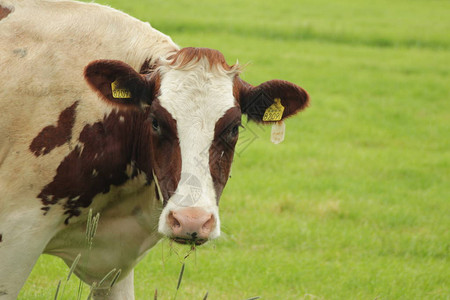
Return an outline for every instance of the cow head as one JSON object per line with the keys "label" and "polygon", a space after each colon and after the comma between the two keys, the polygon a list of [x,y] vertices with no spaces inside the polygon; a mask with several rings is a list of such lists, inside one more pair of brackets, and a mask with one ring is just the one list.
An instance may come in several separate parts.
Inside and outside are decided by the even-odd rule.
{"label": "cow head", "polygon": [[220,234],[220,222],[218,210],[219,198],[228,179],[241,123],[242,114],[247,115],[250,120],[263,123],[272,123],[263,121],[263,116],[268,107],[274,103],[274,99],[280,99],[284,109],[282,115],[283,119],[295,114],[308,105],[308,94],[301,88],[289,82],[278,80],[268,81],[258,86],[252,86],[239,78],[240,69],[238,65],[229,66],[219,51],[202,48],[185,48],[159,61],[158,66],[149,74],[140,74],[124,62],[107,60],[94,61],[86,67],[85,76],[91,87],[98,92],[100,98],[122,109],[138,109],[147,111],[151,127],[151,133],[148,140],[141,142],[150,144],[150,153],[140,153],[150,157],[152,176],[156,183],[159,196],[164,206],[159,222],[159,232],[180,243],[192,243],[201,244],[209,239],[217,238]]}

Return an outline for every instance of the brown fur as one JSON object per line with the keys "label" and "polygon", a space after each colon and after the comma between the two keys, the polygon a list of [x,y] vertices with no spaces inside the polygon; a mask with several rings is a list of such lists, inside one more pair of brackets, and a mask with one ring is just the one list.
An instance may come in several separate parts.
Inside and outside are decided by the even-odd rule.
{"label": "brown fur", "polygon": [[0,20],[1,20],[7,17],[12,11],[11,9],[1,6],[0,7]]}
{"label": "brown fur", "polygon": [[62,111],[59,117],[57,122],[57,126],[50,125],[42,129],[40,133],[35,137],[29,147],[30,151],[34,153],[35,156],[45,155],[50,153],[55,147],[61,146],[67,142],[69,142],[72,136],[72,128],[75,122],[76,110],[78,104],[78,100],[69,107]]}
{"label": "brown fur", "polygon": [[231,71],[236,65],[231,66],[227,64],[225,58],[221,52],[215,49],[187,47],[180,50],[173,55],[168,57],[172,66],[177,65],[178,68],[183,68],[188,64],[192,62],[199,62],[203,57],[207,59],[209,63],[211,68],[216,67],[220,67],[227,71]]}
{"label": "brown fur", "polygon": [[157,67],[157,65],[155,64],[151,64],[151,60],[150,59],[146,59],[148,60],[145,60],[140,69],[139,73],[142,74],[151,74]]}
{"label": "brown fur", "polygon": [[[170,113],[160,105],[158,100],[155,100],[152,104],[151,110],[152,118],[154,118],[158,121],[160,128],[160,134],[156,133],[152,127],[151,142],[151,150],[148,154],[152,159],[154,171],[158,179],[163,198],[164,204],[166,204],[177,188],[181,175],[181,150],[179,145],[179,141],[177,129],[177,122],[172,117]],[[152,120],[149,119],[150,125]]]}
{"label": "brown fur", "polygon": [[209,166],[216,193],[217,201],[218,203],[224,187],[228,180],[231,166],[233,159],[235,146],[239,135],[232,135],[233,127],[240,125],[241,119],[241,113],[239,107],[233,107],[228,110],[221,119],[219,119],[215,126],[214,140],[209,150]]}

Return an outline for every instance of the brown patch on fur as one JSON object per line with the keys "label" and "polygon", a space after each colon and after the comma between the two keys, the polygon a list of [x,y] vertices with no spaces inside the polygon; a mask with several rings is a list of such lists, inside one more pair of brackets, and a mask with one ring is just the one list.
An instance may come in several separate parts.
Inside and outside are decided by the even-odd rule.
{"label": "brown patch on fur", "polygon": [[[111,186],[119,186],[142,172],[146,173],[148,183],[152,181],[152,166],[148,158],[150,151],[150,132],[147,120],[148,112],[125,111],[111,113],[100,122],[85,126],[80,134],[79,140],[84,146],[78,146],[66,156],[60,164],[52,181],[44,187],[38,196],[41,200],[44,206],[42,210],[47,213],[51,206],[65,200],[63,207],[67,216],[65,222],[67,225],[71,217],[80,215],[81,209],[89,206],[96,195],[101,193],[105,194],[109,192]],[[127,176],[126,168],[130,164],[134,169],[131,176]],[[119,122],[121,117],[125,122]]]}
{"label": "brown patch on fur", "polygon": [[11,9],[4,7],[0,5],[0,20],[1,20],[7,17],[12,11]]}
{"label": "brown patch on fur", "polygon": [[35,137],[29,147],[30,151],[34,153],[35,156],[45,155],[51,152],[55,148],[64,144],[70,140],[72,136],[72,129],[75,121],[76,109],[79,101],[75,101],[72,105],[61,112],[58,119],[56,127],[52,125],[46,127],[42,129],[40,133]]}
{"label": "brown patch on fur", "polygon": [[3,240],[3,236],[4,235],[0,234],[0,242],[4,241]]}
{"label": "brown patch on fur", "polygon": [[[111,186],[120,186],[141,173],[146,175],[148,185],[153,181],[153,170],[158,178],[165,204],[176,189],[181,176],[181,152],[178,140],[176,122],[157,100],[151,106],[141,110],[126,110],[114,111],[101,121],[84,127],[79,136],[79,141],[84,146],[76,146],[61,162],[52,181],[44,187],[38,196],[42,200],[44,215],[48,212],[51,206],[61,202],[67,217],[64,223],[68,224],[70,217],[81,215],[81,209],[89,206],[96,195],[109,193]],[[152,127],[153,118],[157,119],[161,131],[156,132]],[[131,175],[127,173],[127,166],[133,168]]]}
{"label": "brown patch on fur", "polygon": [[215,133],[213,142],[209,150],[209,165],[211,174],[213,181],[217,199],[215,200],[218,202],[224,187],[229,177],[230,170],[233,159],[235,146],[238,139],[238,132],[241,121],[241,112],[239,107],[233,107],[228,110],[221,119],[218,120],[215,126]]}
{"label": "brown patch on fur", "polygon": [[222,53],[215,49],[203,48],[187,47],[183,48],[176,53],[172,55],[167,58],[171,61],[170,66],[177,66],[177,68],[182,68],[190,63],[195,62],[193,63],[199,62],[202,58],[206,58],[209,63],[211,68],[216,67],[220,67],[227,71],[231,71],[236,65],[231,66],[227,64],[225,58]]}
{"label": "brown patch on fur", "polygon": [[179,141],[177,127],[177,123],[166,109],[160,105],[159,100],[155,100],[151,108],[151,121],[152,123],[154,118],[157,122],[159,130],[155,130],[152,125],[151,133],[151,156],[153,168],[159,184],[163,198],[164,206],[176,190],[181,177],[181,150],[179,145]]}

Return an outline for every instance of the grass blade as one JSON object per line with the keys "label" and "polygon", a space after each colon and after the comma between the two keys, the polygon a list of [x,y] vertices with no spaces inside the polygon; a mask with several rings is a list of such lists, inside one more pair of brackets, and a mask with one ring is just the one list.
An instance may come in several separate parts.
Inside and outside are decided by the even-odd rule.
{"label": "grass blade", "polygon": [[155,289],[154,298],[154,300],[157,300],[158,296],[158,291],[159,290]]}
{"label": "grass blade", "polygon": [[98,283],[94,282],[91,287],[90,290],[90,292],[87,298],[87,300],[91,300],[93,295],[94,290],[97,288],[97,284]]}
{"label": "grass blade", "polygon": [[88,214],[86,230],[86,241],[89,248],[90,250],[92,247],[93,239],[96,233],[98,225],[100,215],[98,212],[93,218],[92,213],[92,209],[90,209]]}
{"label": "grass blade", "polygon": [[84,283],[83,283],[80,278],[79,283],[77,294],[77,298],[75,299],[80,300],[82,295]]}
{"label": "grass blade", "polygon": [[89,294],[88,295],[87,300],[91,300],[92,298],[92,296],[93,290],[91,289]]}
{"label": "grass blade", "polygon": [[98,227],[98,226],[100,214],[98,213],[97,213],[93,220],[93,225],[91,234],[91,238],[92,240],[95,235]]}
{"label": "grass blade", "polygon": [[207,300],[209,292],[207,292],[204,297],[203,300]]}
{"label": "grass blade", "polygon": [[180,287],[184,272],[185,264],[184,262],[182,265],[182,266],[179,276],[176,290],[174,298],[174,300],[176,300],[179,288]]}
{"label": "grass blade", "polygon": [[184,273],[185,265],[183,262],[182,266],[179,276],[177,286],[177,290],[178,290],[181,284],[182,278]]}
{"label": "grass blade", "polygon": [[103,283],[112,273],[116,272],[116,268],[114,268],[104,276],[103,279],[100,280],[99,285],[100,286],[102,286]]}
{"label": "grass blade", "polygon": [[110,285],[110,288],[112,288],[118,279],[121,273],[121,269],[119,269],[115,275]]}
{"label": "grass blade", "polygon": [[90,240],[89,238],[91,230],[92,216],[92,209],[90,209],[88,213],[86,228],[86,242],[88,246],[89,244],[89,240]]}
{"label": "grass blade", "polygon": [[67,282],[69,281],[71,276],[75,269],[80,259],[81,255],[81,253],[79,253],[73,262],[70,269],[66,280]]}
{"label": "grass blade", "polygon": [[255,296],[257,297],[252,297],[246,300],[254,300],[262,298],[259,296]]}
{"label": "grass blade", "polygon": [[63,285],[61,291],[61,296],[60,300],[62,300],[64,296],[65,292],[66,285],[67,285],[71,277],[71,276],[76,268],[77,265],[80,259],[81,255],[81,253],[80,252],[74,260],[71,266],[67,276],[66,280]]}
{"label": "grass blade", "polygon": [[59,291],[61,283],[61,279],[58,283],[58,284],[55,294],[54,300],[57,300],[58,298]]}

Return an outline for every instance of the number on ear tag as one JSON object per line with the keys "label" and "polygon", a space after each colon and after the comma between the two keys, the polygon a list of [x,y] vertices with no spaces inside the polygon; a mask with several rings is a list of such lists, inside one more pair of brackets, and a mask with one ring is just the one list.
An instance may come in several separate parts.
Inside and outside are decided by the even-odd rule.
{"label": "number on ear tag", "polygon": [[112,94],[114,98],[119,99],[128,99],[132,97],[131,93],[128,89],[119,87],[119,84],[117,79],[116,81],[112,82],[111,85]]}
{"label": "number on ear tag", "polygon": [[267,108],[263,116],[263,121],[280,121],[282,118],[285,107],[281,104],[281,99],[277,98],[275,98],[273,104]]}

